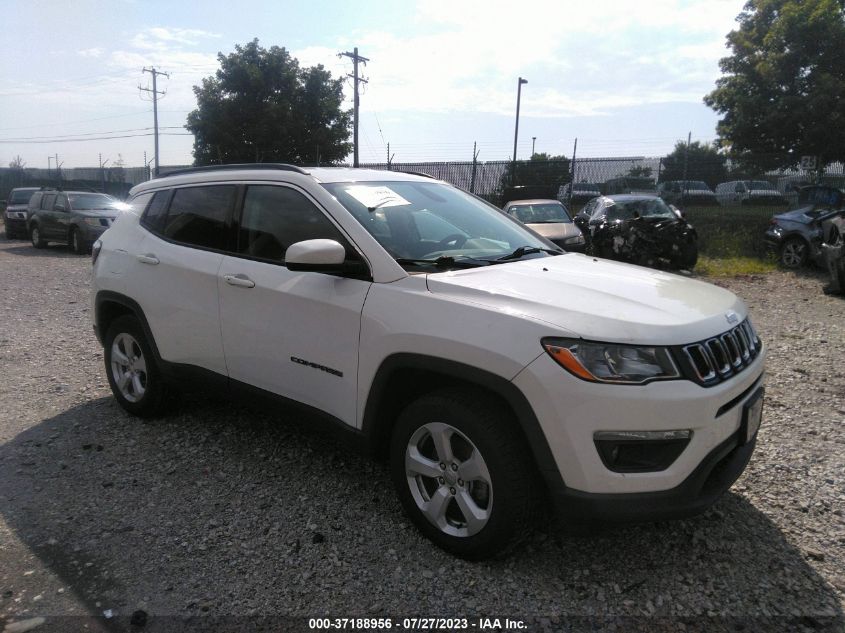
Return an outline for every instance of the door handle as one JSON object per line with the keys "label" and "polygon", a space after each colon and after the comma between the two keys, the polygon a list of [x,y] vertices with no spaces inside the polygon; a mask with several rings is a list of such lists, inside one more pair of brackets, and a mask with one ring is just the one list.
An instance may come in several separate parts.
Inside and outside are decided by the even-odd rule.
{"label": "door handle", "polygon": [[151,253],[146,254],[138,255],[137,260],[140,262],[146,264],[155,265],[159,264],[159,259],[155,255]]}
{"label": "door handle", "polygon": [[228,285],[243,287],[247,288],[251,288],[255,287],[255,282],[249,279],[246,275],[240,274],[228,274],[223,276]]}

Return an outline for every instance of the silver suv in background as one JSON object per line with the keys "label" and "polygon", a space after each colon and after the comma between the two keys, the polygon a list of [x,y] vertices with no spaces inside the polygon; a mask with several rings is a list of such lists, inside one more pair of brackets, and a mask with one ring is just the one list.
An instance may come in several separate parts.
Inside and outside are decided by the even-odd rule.
{"label": "silver suv in background", "polygon": [[784,196],[770,182],[763,180],[739,180],[718,184],[715,191],[716,197],[720,205],[725,206],[738,205],[749,206],[760,205],[785,206],[789,203]]}

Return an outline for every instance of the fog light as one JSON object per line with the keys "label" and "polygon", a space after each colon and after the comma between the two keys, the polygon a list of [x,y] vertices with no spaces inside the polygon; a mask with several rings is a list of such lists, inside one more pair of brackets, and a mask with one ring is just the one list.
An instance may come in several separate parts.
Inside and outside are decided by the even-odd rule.
{"label": "fog light", "polygon": [[604,465],[613,472],[627,473],[638,472],[658,472],[666,469],[677,459],[689,442],[693,433],[687,429],[671,431],[595,432],[594,442]]}

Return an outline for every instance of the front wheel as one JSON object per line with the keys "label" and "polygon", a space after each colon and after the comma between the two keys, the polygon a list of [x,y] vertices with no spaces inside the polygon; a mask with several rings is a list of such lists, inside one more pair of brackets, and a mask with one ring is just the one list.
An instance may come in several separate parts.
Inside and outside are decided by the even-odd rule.
{"label": "front wheel", "polygon": [[486,394],[454,390],[445,390],[423,396],[409,405],[400,415],[392,435],[390,458],[391,477],[405,511],[420,531],[441,548],[466,559],[479,560],[506,552],[528,533],[532,526],[539,488],[531,455],[512,418]]}
{"label": "front wheel", "polygon": [[796,269],[805,265],[809,254],[806,242],[800,238],[794,237],[786,240],[781,248],[780,261],[783,266],[790,269]]}
{"label": "front wheel", "polygon": [[153,417],[163,412],[165,401],[165,386],[150,345],[137,318],[128,315],[117,318],[110,326],[105,339],[104,352],[105,367],[109,383],[114,396],[123,409],[132,414],[141,417]]}

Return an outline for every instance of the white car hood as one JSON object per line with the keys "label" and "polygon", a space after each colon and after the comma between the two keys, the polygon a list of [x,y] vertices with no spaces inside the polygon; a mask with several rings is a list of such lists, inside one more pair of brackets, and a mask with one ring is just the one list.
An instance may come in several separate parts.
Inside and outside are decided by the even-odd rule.
{"label": "white car hood", "polygon": [[434,294],[484,306],[508,314],[545,322],[551,326],[549,335],[568,333],[585,339],[616,342],[673,345],[695,342],[729,330],[745,318],[747,311],[743,302],[732,293],[714,285],[673,274],[573,253],[564,255],[526,260],[472,269],[430,274],[427,279],[428,288]]}

